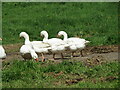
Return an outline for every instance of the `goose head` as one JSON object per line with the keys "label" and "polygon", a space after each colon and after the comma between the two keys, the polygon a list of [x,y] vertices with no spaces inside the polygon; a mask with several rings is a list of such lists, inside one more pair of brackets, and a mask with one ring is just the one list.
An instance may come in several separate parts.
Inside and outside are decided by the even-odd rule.
{"label": "goose head", "polygon": [[1,42],[2,40],[2,38],[0,38]]}
{"label": "goose head", "polygon": [[19,36],[21,37],[19,38],[24,37],[25,39],[25,44],[26,44],[30,43],[29,39],[29,35],[25,32],[21,32]]}
{"label": "goose head", "polygon": [[45,36],[44,37],[43,41],[48,39],[48,35],[47,31],[43,30],[42,32],[41,30],[41,34],[40,32],[41,36]]}
{"label": "goose head", "polygon": [[26,39],[30,38],[29,37],[27,33],[25,32],[21,32],[20,35],[20,37],[24,37]]}
{"label": "goose head", "polygon": [[38,61],[38,55],[34,52],[36,51],[31,51],[31,55],[34,60]]}
{"label": "goose head", "polygon": [[67,33],[64,31],[59,31],[58,33],[58,37],[63,36],[64,36],[64,40],[66,40],[68,37]]}
{"label": "goose head", "polygon": [[36,62],[37,61],[39,60],[38,57],[38,56],[33,56],[33,58]]}

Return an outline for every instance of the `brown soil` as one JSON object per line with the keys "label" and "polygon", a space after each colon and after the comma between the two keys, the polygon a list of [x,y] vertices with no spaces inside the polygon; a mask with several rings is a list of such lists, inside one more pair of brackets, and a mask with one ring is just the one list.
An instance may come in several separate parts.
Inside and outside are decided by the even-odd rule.
{"label": "brown soil", "polygon": [[[67,59],[72,60],[78,60],[86,62],[90,62],[91,65],[91,63],[96,64],[101,63],[105,61],[111,61],[118,60],[118,46],[116,45],[110,45],[108,46],[92,46],[94,47],[87,46],[86,49],[83,50],[83,54],[84,56],[82,57],[78,55],[80,55],[79,52],[76,52],[75,55],[76,57],[71,58],[70,55],[70,53],[66,54],[65,52],[64,54],[65,58],[63,59],[62,60],[60,55],[56,55],[56,60],[54,60],[52,59],[52,55],[47,54],[46,56],[45,54],[46,60],[51,60],[57,62],[55,61],[60,62],[64,60],[69,60]],[[6,51],[7,55],[7,58],[3,60],[5,61],[18,60],[23,60],[23,59],[20,54],[19,52],[19,48],[20,48],[22,44],[11,44],[9,45],[5,45],[4,47]],[[40,59],[41,61],[41,58]]]}

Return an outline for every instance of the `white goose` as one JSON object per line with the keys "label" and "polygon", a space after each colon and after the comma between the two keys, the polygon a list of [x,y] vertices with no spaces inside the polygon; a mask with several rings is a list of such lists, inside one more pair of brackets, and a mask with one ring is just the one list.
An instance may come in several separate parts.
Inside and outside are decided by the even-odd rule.
{"label": "white goose", "polygon": [[44,36],[43,42],[48,43],[51,45],[51,51],[53,54],[53,59],[55,59],[55,54],[57,53],[61,53],[61,55],[63,59],[64,57],[62,53],[63,52],[64,52],[68,46],[68,44],[67,44],[62,40],[58,38],[54,38],[48,39],[48,35],[47,31],[41,31],[41,36]]}
{"label": "white goose", "polygon": [[42,61],[46,60],[45,59],[43,54],[45,53],[49,53],[49,49],[51,49],[50,45],[47,43],[42,42],[44,41],[34,41],[30,42],[29,37],[29,35],[25,32],[21,32],[20,35],[20,37],[24,37],[25,39],[25,45],[30,45],[35,51],[36,52],[41,54],[42,56]]}
{"label": "white goose", "polygon": [[[3,49],[2,45],[0,45],[0,59],[2,59],[6,58],[6,54],[4,48]],[[0,39],[2,42],[2,38],[0,38]]]}
{"label": "white goose", "polygon": [[28,45],[22,45],[20,49],[20,52],[22,56],[25,60],[28,59],[33,59],[37,61],[38,61],[38,56],[35,52],[34,49],[32,49],[30,45],[26,44]]}
{"label": "white goose", "polygon": [[87,40],[75,37],[68,38],[68,36],[66,32],[64,31],[59,31],[58,36],[62,36],[63,34],[64,38],[63,40],[67,43],[69,44],[70,48],[70,49],[72,52],[72,57],[73,57],[74,52],[78,50],[80,50],[81,52],[81,56],[83,56],[82,51],[83,50],[86,46],[87,42],[88,43],[90,42],[88,41]]}

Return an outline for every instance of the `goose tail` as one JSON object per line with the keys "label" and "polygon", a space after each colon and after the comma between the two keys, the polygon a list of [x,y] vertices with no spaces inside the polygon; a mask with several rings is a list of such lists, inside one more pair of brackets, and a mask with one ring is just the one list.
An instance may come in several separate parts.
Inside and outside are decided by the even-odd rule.
{"label": "goose tail", "polygon": [[86,40],[85,42],[86,44],[91,42]]}

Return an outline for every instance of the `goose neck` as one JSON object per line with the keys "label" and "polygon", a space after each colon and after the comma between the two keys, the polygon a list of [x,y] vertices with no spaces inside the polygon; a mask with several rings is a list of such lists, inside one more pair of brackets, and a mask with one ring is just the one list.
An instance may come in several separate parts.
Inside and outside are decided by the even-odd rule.
{"label": "goose neck", "polygon": [[65,33],[63,34],[64,38],[63,40],[67,40],[68,38],[68,37],[67,33]]}
{"label": "goose neck", "polygon": [[24,36],[25,40],[25,44],[26,44],[30,43],[29,36],[27,35]]}
{"label": "goose neck", "polygon": [[48,33],[46,33],[45,32],[43,41],[49,40],[48,39]]}

